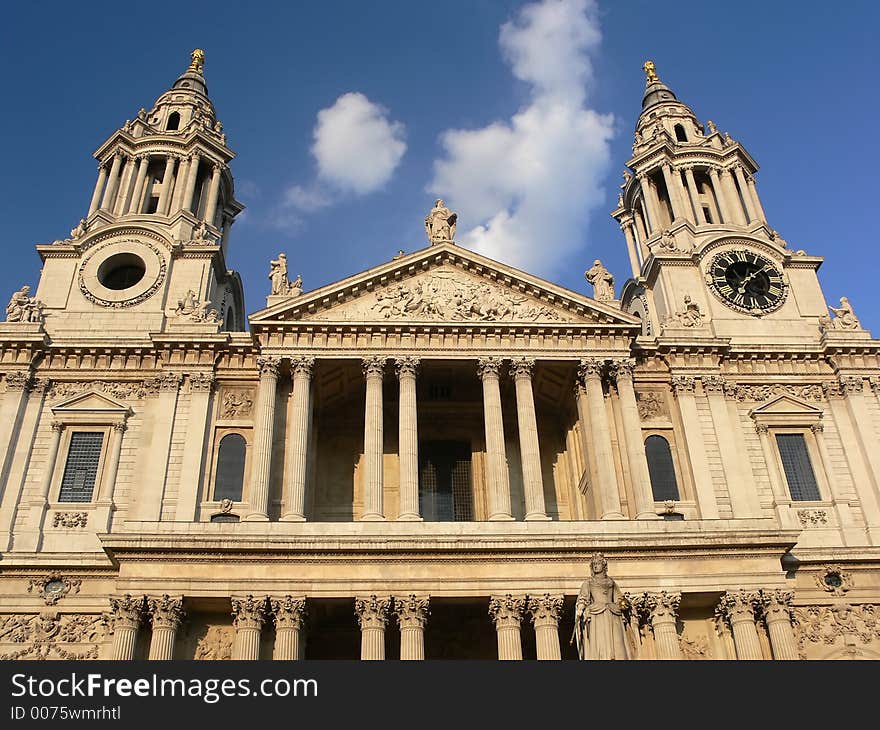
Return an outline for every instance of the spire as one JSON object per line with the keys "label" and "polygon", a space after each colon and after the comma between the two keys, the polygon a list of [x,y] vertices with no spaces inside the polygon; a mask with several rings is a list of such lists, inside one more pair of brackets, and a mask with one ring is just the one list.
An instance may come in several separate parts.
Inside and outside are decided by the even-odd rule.
{"label": "spire", "polygon": [[646,75],[646,87],[642,103],[643,110],[656,104],[666,101],[677,101],[677,97],[659,78],[656,72],[656,67],[653,60],[648,59],[643,65],[643,69]]}

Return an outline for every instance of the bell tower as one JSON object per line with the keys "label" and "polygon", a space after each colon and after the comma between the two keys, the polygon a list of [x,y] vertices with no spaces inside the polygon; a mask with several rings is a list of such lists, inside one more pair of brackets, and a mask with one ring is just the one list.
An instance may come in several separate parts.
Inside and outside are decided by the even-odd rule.
{"label": "bell tower", "polygon": [[789,249],[787,244],[769,224],[754,181],[759,166],[740,143],[718,129],[711,120],[701,123],[695,114],[659,77],[653,60],[644,63],[646,82],[641,111],[634,134],[633,157],[627,161],[617,207],[612,213],[625,237],[633,277],[624,287],[621,306],[642,318],[644,335],[656,336],[682,330],[688,334],[768,343],[817,341],[827,309],[816,273],[823,259]]}
{"label": "bell tower", "polygon": [[44,263],[36,298],[42,304],[45,330],[53,338],[88,337],[86,327],[101,332],[125,331],[134,335],[181,329],[206,332],[244,329],[243,289],[238,274],[226,268],[225,259],[232,222],[244,207],[236,201],[229,163],[234,157],[208,94],[204,73],[205,52],[193,50],[190,64],[169,89],[159,97],[149,111],[142,109],[104,142],[93,155],[99,161],[97,178],[86,215],[66,239],[36,247]]}

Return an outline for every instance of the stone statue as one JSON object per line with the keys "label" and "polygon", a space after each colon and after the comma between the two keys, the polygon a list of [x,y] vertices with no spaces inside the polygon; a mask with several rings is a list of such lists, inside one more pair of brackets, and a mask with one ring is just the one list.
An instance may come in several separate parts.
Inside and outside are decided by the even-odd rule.
{"label": "stone statue", "polygon": [[646,85],[653,83],[659,82],[659,78],[656,73],[656,69],[655,64],[652,60],[646,60],[643,65],[643,69],[646,75]]}
{"label": "stone statue", "polygon": [[177,306],[174,311],[177,316],[188,316],[198,308],[198,301],[193,290],[189,289],[182,299],[178,300]]}
{"label": "stone statue", "polygon": [[197,299],[194,291],[190,289],[186,293],[182,299],[178,300],[177,306],[174,311],[175,316],[187,319],[193,322],[204,322],[215,323],[219,322],[219,313],[214,309],[207,309],[211,303],[210,300],[201,301]]}
{"label": "stone statue", "polygon": [[831,322],[831,327],[835,329],[854,330],[858,330],[862,329],[861,323],[854,313],[854,311],[847,297],[841,297],[840,302],[840,307],[837,308],[829,306],[828,309],[836,316]]}
{"label": "stone statue", "polygon": [[295,280],[291,285],[288,293],[292,296],[299,296],[303,293],[302,278],[301,274],[298,274]]}
{"label": "stone statue", "polygon": [[585,280],[594,287],[594,299],[601,301],[609,301],[614,299],[614,277],[604,266],[599,259],[596,259],[592,267],[584,272]]}
{"label": "stone statue", "polygon": [[392,260],[396,260],[401,258],[405,255],[403,250],[398,250],[397,254],[395,254],[392,258]]}
{"label": "stone statue", "polygon": [[703,322],[703,315],[698,304],[692,300],[689,294],[684,294],[684,309],[675,313],[669,321],[677,323],[686,328],[693,328],[700,327]]}
{"label": "stone statue", "polygon": [[453,240],[456,228],[457,214],[451,212],[445,205],[443,200],[438,198],[433,208],[425,218],[425,228],[429,242],[433,245],[441,242]]}
{"label": "stone statue", "polygon": [[6,321],[11,322],[20,322],[39,323],[44,321],[44,317],[43,310],[44,304],[40,301],[30,297],[30,287],[26,285],[13,294],[6,308]]}
{"label": "stone statue", "polygon": [[288,270],[286,254],[280,253],[277,260],[270,260],[270,269],[269,278],[271,282],[271,295],[287,295],[291,287],[288,276]]}
{"label": "stone statue", "polygon": [[614,580],[607,576],[607,562],[602,554],[595,552],[590,561],[591,576],[582,583],[576,603],[574,629],[571,642],[576,641],[579,658],[583,660],[626,660],[634,658],[627,641],[624,619],[624,611],[628,605],[624,596]]}
{"label": "stone statue", "polygon": [[79,223],[70,231],[70,235],[72,239],[76,239],[82,236],[86,233],[87,229],[87,223],[85,219],[80,219]]}
{"label": "stone statue", "polygon": [[198,225],[193,229],[191,243],[216,244],[216,240],[211,234],[208,229],[208,225],[206,221],[200,221]]}
{"label": "stone statue", "polygon": [[708,119],[706,123],[709,131],[709,135],[714,134],[718,131],[716,126],[714,122]]}

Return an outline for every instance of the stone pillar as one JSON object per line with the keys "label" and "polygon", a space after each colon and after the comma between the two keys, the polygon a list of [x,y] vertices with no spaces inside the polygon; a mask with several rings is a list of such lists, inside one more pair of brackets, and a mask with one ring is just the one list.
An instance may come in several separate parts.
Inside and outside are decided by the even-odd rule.
{"label": "stone pillar", "polygon": [[746,184],[745,176],[742,168],[739,164],[733,167],[733,173],[739,188],[739,192],[741,196],[749,222],[750,223],[756,221],[757,215],[753,204],[753,200],[749,190]]}
{"label": "stone pillar", "polygon": [[[880,442],[873,427],[873,418],[869,409],[869,396],[866,395],[864,378],[860,376],[842,376],[840,380],[840,391],[845,395],[844,400],[852,424],[856,425],[855,432],[856,438],[855,443],[847,444],[848,448],[860,452],[867,467],[868,480],[857,485],[857,489],[868,524],[872,529],[876,523],[872,507],[880,502],[880,450]],[[870,491],[870,496],[865,493]]]}
{"label": "stone pillar", "polygon": [[661,227],[659,214],[660,208],[659,200],[650,178],[646,173],[638,176],[641,187],[644,206],[647,217],[646,223],[647,229],[646,233],[649,238],[652,233],[659,231]]}
{"label": "stone pillar", "polygon": [[189,179],[189,173],[191,162],[191,157],[182,155],[175,180],[175,184],[170,205],[170,214],[179,211],[183,206],[183,201]]}
{"label": "stone pillar", "polygon": [[107,170],[105,162],[98,165],[98,176],[89,207],[87,217],[91,216],[98,208],[103,190],[107,179]]}
{"label": "stone pillar", "polygon": [[411,594],[404,599],[394,599],[394,608],[400,629],[400,660],[425,660],[424,639],[424,630],[429,611],[430,596],[422,597]]}
{"label": "stone pillar", "polygon": [[197,372],[189,374],[189,407],[185,439],[186,447],[182,458],[180,483],[175,514],[175,521],[195,521],[199,498],[199,488],[202,481],[202,470],[211,395],[215,380],[212,372]]}
{"label": "stone pillar", "polygon": [[638,610],[651,625],[655,641],[656,658],[662,660],[676,660],[683,659],[676,625],[678,608],[680,604],[681,593],[661,591],[657,593],[645,593],[636,600]]}
{"label": "stone pillar", "polygon": [[621,220],[620,227],[625,237],[627,246],[627,250],[631,267],[633,278],[638,278],[641,272],[641,265],[639,261],[633,228],[634,222],[632,217],[626,217]]}
{"label": "stone pillar", "polygon": [[703,209],[699,197],[699,191],[697,187],[693,173],[693,166],[689,165],[684,167],[685,176],[690,197],[694,211],[695,217],[695,221],[697,225],[702,225],[707,223]]}
{"label": "stone pillar", "polygon": [[728,207],[732,214],[732,222],[742,225],[746,225],[745,214],[732,174],[729,169],[722,169],[718,172],[724,194],[727,197]]}
{"label": "stone pillar", "polygon": [[260,369],[260,378],[257,397],[257,407],[254,426],[254,440],[249,513],[243,518],[247,521],[268,521],[269,494],[277,383],[280,364],[280,359],[272,357],[260,357],[257,362]]}
{"label": "stone pillar", "polygon": [[198,176],[200,157],[198,153],[194,152],[190,155],[190,161],[186,183],[186,186],[181,203],[182,209],[191,211],[194,203],[193,198]]}
{"label": "stone pillar", "polygon": [[290,419],[287,430],[286,457],[286,470],[282,500],[282,521],[305,521],[305,497],[308,455],[309,432],[311,405],[310,401],[311,381],[314,368],[315,358],[310,356],[291,358],[292,385]]}
{"label": "stone pillar", "polygon": [[546,593],[541,596],[530,596],[526,605],[535,630],[536,638],[537,660],[561,660],[561,652],[558,627],[563,608],[564,600],[563,595],[553,595]]}
{"label": "stone pillar", "polygon": [[167,215],[173,187],[173,178],[176,159],[174,156],[169,154],[166,158],[166,163],[163,175],[163,180],[157,207],[157,213],[161,215]]}
{"label": "stone pillar", "polygon": [[210,225],[214,226],[214,220],[218,203],[219,195],[220,179],[222,171],[222,166],[218,163],[214,163],[212,171],[212,176],[210,184],[204,220]]}
{"label": "stone pillar", "polygon": [[622,513],[612,449],[611,439],[601,380],[604,364],[603,360],[592,358],[581,359],[578,374],[584,384],[588,406],[590,422],[588,427],[592,440],[592,449],[597,469],[598,487],[597,495],[601,510],[601,519],[626,519]]}
{"label": "stone pillar", "polygon": [[232,653],[232,660],[259,660],[261,630],[266,616],[266,599],[255,599],[251,594],[241,598],[231,598],[233,621],[235,635]]}
{"label": "stone pillar", "polygon": [[166,594],[158,598],[152,598],[147,601],[152,624],[152,638],[149,653],[149,660],[173,660],[174,645],[177,631],[184,617],[182,596],[173,598]]}
{"label": "stone pillar", "polygon": [[764,618],[768,631],[774,660],[799,660],[797,644],[792,625],[792,609],[793,591],[777,589],[772,591],[760,591],[760,598]]}
{"label": "stone pillar", "polygon": [[385,629],[391,602],[390,598],[379,598],[375,595],[370,596],[355,599],[355,611],[361,630],[362,639],[361,646],[361,660],[385,660]]}
{"label": "stone pillar", "polygon": [[[860,540],[855,534],[857,530],[848,498],[842,492],[840,482],[833,476],[833,468],[831,459],[824,436],[824,426],[820,421],[811,425],[810,429],[813,434],[819,454],[821,463],[821,468],[831,492],[831,498],[834,504],[837,515],[839,525],[844,532],[844,544],[849,545]],[[764,437],[769,442],[769,434]],[[768,466],[771,457],[767,456]],[[772,457],[776,463],[775,453]],[[783,495],[787,493],[783,487]],[[770,470],[776,473],[776,468]],[[761,427],[757,426],[759,433]]]}
{"label": "stone pillar", "polygon": [[145,154],[138,157],[139,165],[136,176],[133,193],[129,203],[127,212],[137,214],[142,212],[143,197],[144,187],[146,180],[150,156]]}
{"label": "stone pillar", "polygon": [[635,502],[636,519],[659,519],[654,508],[654,501],[637,403],[633,383],[634,361],[624,360],[613,363],[612,373],[616,378],[617,389],[620,399],[622,425],[625,433],[627,457]]}
{"label": "stone pillar", "polygon": [[763,659],[755,622],[755,606],[758,599],[758,594],[742,590],[729,591],[722,596],[719,607],[722,616],[729,624],[732,630],[737,659],[744,660],[758,660]]}
{"label": "stone pillar", "polygon": [[44,470],[41,481],[40,490],[40,499],[42,504],[47,505],[49,493],[56,464],[57,456],[60,445],[61,438],[65,429],[65,424],[53,420],[51,424],[52,435],[48,452],[45,459],[44,466]]}
{"label": "stone pillar", "polygon": [[672,169],[670,163],[664,163],[661,168],[671,207],[673,220],[680,218],[686,218],[685,209],[680,194],[680,175],[678,171]]}
{"label": "stone pillar", "polygon": [[758,193],[756,187],[755,178],[751,173],[745,176],[748,190],[748,193],[751,197],[754,209],[759,219],[766,222],[766,216]]}
{"label": "stone pillar", "polygon": [[364,512],[361,519],[367,521],[384,520],[383,501],[384,483],[383,474],[384,445],[383,418],[383,373],[387,358],[375,356],[363,359],[363,371],[366,382],[364,433],[364,469],[363,492]]}
{"label": "stone pillar", "polygon": [[[0,395],[0,550],[9,550],[7,540],[11,540],[15,516],[18,507],[19,491],[12,486],[12,475],[13,467],[16,462],[15,455],[19,445],[21,429],[25,424],[25,417],[29,400],[29,392],[34,381],[28,372],[15,371],[7,372],[5,377],[6,391]],[[22,455],[27,459],[27,452]]]}
{"label": "stone pillar", "polygon": [[55,470],[58,452],[61,440],[65,427],[63,423],[51,422],[52,435],[45,461],[38,494],[23,502],[19,507],[20,511],[26,513],[25,528],[20,530],[15,538],[15,550],[26,552],[38,552],[49,505],[48,498]]}
{"label": "stone pillar", "polygon": [[733,213],[728,203],[726,192],[723,187],[719,178],[718,170],[713,167],[709,167],[708,172],[712,185],[713,190],[716,198],[722,220],[721,222],[729,224],[734,222]]}
{"label": "stone pillar", "polygon": [[706,455],[706,447],[694,393],[695,387],[695,378],[683,376],[673,376],[672,381],[673,392],[678,403],[682,424],[682,431],[687,448],[701,519],[717,519],[719,516],[716,496],[711,473]]}
{"label": "stone pillar", "polygon": [[275,640],[273,660],[298,660],[303,658],[303,647],[301,639],[301,632],[304,624],[306,601],[305,597],[293,597],[289,595],[281,599],[270,599],[270,606],[275,622]]}
{"label": "stone pillar", "polygon": [[520,629],[526,602],[525,597],[514,596],[510,594],[495,596],[490,598],[489,613],[495,624],[497,635],[499,660],[522,660],[522,650]]}
{"label": "stone pillar", "polygon": [[520,449],[526,509],[525,520],[550,520],[546,513],[541,459],[532,384],[532,373],[535,360],[523,357],[512,361],[511,369],[515,384]]}
{"label": "stone pillar", "polygon": [[114,155],[106,187],[105,186],[104,195],[101,204],[101,209],[112,211],[115,198],[119,185],[119,173],[123,156],[121,152],[117,151]]}
{"label": "stone pillar", "polygon": [[144,596],[132,597],[129,593],[120,598],[110,597],[110,603],[113,620],[113,641],[111,659],[116,660],[133,660],[135,652],[138,631],[145,615],[145,600]]}
{"label": "stone pillar", "polygon": [[115,215],[124,215],[127,211],[129,195],[131,191],[132,180],[135,170],[136,161],[134,157],[128,157],[121,176],[120,188],[115,202],[113,211]]}
{"label": "stone pillar", "polygon": [[494,521],[512,520],[508,467],[507,463],[499,380],[500,360],[492,357],[480,359],[478,363],[478,374],[482,381],[487,465],[487,477],[489,496],[489,520]]}
{"label": "stone pillar", "polygon": [[399,384],[399,438],[400,498],[398,520],[407,520],[412,521],[421,519],[419,510],[418,437],[416,380],[419,360],[413,357],[397,358],[396,368]]}

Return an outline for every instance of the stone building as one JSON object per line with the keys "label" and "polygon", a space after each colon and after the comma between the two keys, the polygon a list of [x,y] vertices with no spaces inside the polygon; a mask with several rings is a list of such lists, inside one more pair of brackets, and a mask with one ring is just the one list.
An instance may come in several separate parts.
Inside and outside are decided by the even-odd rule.
{"label": "stone building", "polygon": [[823,258],[791,248],[767,222],[755,183],[756,163],[740,143],[695,116],[646,63],[646,90],[616,210],[633,271],[617,296],[612,276],[598,260],[585,273],[595,296],[577,293],[455,245],[455,216],[438,200],[425,222],[429,245],[312,292],[290,280],[284,255],[272,262],[267,307],[247,316],[240,278],[225,265],[232,223],[244,207],[236,200],[226,138],[207,92],[200,50],[191,64],[149,111],[143,109],[99,147],[97,180],[87,212],[68,238],[36,247],[44,265],[37,288],[14,293],[0,332],[0,652],[2,658],[571,658],[576,595],[598,551],[625,596],[621,616],[633,657],[707,659],[880,657],[880,343],[862,328],[848,301],[829,309],[816,275]]}

